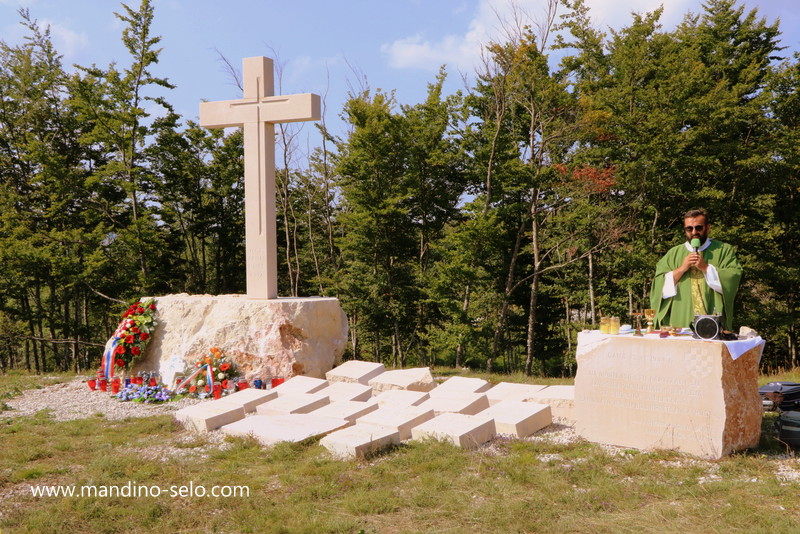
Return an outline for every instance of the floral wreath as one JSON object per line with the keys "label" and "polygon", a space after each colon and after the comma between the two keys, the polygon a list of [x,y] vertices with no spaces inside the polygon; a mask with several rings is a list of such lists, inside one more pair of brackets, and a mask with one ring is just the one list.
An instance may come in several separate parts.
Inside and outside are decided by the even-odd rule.
{"label": "floral wreath", "polygon": [[106,378],[113,377],[115,368],[123,371],[130,370],[135,363],[142,359],[147,345],[157,324],[154,317],[157,309],[153,299],[142,302],[138,301],[130,305],[122,315],[122,319],[113,335],[106,344],[103,360],[103,371]]}

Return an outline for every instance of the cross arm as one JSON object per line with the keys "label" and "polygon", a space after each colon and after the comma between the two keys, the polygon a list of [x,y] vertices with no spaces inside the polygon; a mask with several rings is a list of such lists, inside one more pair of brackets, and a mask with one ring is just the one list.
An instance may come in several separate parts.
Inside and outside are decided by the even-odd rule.
{"label": "cross arm", "polygon": [[321,116],[321,107],[319,95],[308,93],[292,95],[264,97],[257,99],[245,99],[210,102],[204,102],[200,104],[200,125],[207,128],[219,128],[234,127],[253,122],[278,123],[297,122],[319,120]]}

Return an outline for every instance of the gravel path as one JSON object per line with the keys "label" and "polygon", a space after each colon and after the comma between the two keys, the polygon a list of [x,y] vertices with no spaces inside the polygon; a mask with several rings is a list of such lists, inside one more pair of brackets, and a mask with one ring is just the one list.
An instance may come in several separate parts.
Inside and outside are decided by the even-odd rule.
{"label": "gravel path", "polygon": [[147,417],[171,413],[186,406],[200,402],[196,399],[185,398],[178,401],[159,404],[148,404],[132,402],[121,402],[112,396],[111,392],[91,391],[86,383],[87,377],[79,377],[69,382],[50,386],[40,389],[25,390],[21,396],[10,399],[5,402],[13,410],[0,412],[0,416],[15,417],[33,415],[42,410],[49,410],[56,420],[63,421],[90,417],[96,414],[103,414],[107,419],[116,420],[132,417]]}

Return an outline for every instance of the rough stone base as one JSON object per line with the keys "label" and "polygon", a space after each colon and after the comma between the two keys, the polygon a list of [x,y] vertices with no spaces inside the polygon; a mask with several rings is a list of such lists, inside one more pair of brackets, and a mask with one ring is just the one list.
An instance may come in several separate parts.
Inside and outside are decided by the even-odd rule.
{"label": "rough stone base", "polygon": [[305,375],[321,379],[338,362],[346,346],[348,331],[347,319],[336,298],[307,298],[250,299],[243,295],[226,295],[220,296],[179,294],[154,298],[158,309],[156,317],[158,323],[144,358],[133,371],[159,371],[164,383],[171,384],[175,374],[184,372],[187,362],[192,362],[208,352],[210,348],[217,347],[237,363],[245,379]]}
{"label": "rough stone base", "polygon": [[672,449],[712,459],[719,459],[734,451],[758,446],[761,430],[762,408],[758,390],[758,367],[763,344],[756,346],[734,360],[725,344],[718,341],[623,337],[580,333],[577,353],[578,371],[575,383],[576,432],[590,441],[643,449]]}

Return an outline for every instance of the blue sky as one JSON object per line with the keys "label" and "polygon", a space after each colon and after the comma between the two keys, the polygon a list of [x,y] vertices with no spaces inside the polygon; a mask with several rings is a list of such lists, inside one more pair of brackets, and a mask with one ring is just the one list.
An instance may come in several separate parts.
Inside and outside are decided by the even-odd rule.
{"label": "blue sky", "polygon": [[[510,3],[506,0],[151,0],[155,8],[154,34],[162,36],[160,63],[151,70],[155,75],[167,78],[178,87],[165,96],[185,118],[197,119],[199,101],[240,98],[241,94],[220,62],[220,53],[240,68],[242,57],[266,55],[282,64],[281,88],[276,93],[318,92],[327,103],[326,121],[336,133],[344,131],[339,115],[348,91],[361,88],[365,79],[371,89],[395,90],[400,104],[416,104],[424,98],[427,83],[433,81],[439,66],[446,63],[449,75],[445,90],[451,92],[464,87],[463,76],[470,76],[480,55],[481,44],[498,37],[499,19],[509,19]],[[122,25],[112,12],[123,10],[119,2],[112,0],[0,0],[0,38],[11,44],[19,43],[24,33],[16,10],[26,6],[41,25],[49,25],[56,45],[67,66],[74,64],[106,66],[115,59],[125,66],[128,58],[120,40]],[[688,11],[701,12],[701,0],[587,0],[598,28],[619,28],[631,23],[630,11],[646,12],[666,4],[662,22],[666,30],[672,29]],[[797,0],[743,0],[746,9],[756,8],[770,23],[780,16],[787,55],[800,49],[800,10],[792,7]],[[518,0],[514,3],[535,22],[543,16],[545,0]],[[139,0],[129,0],[128,5],[137,9]]]}

